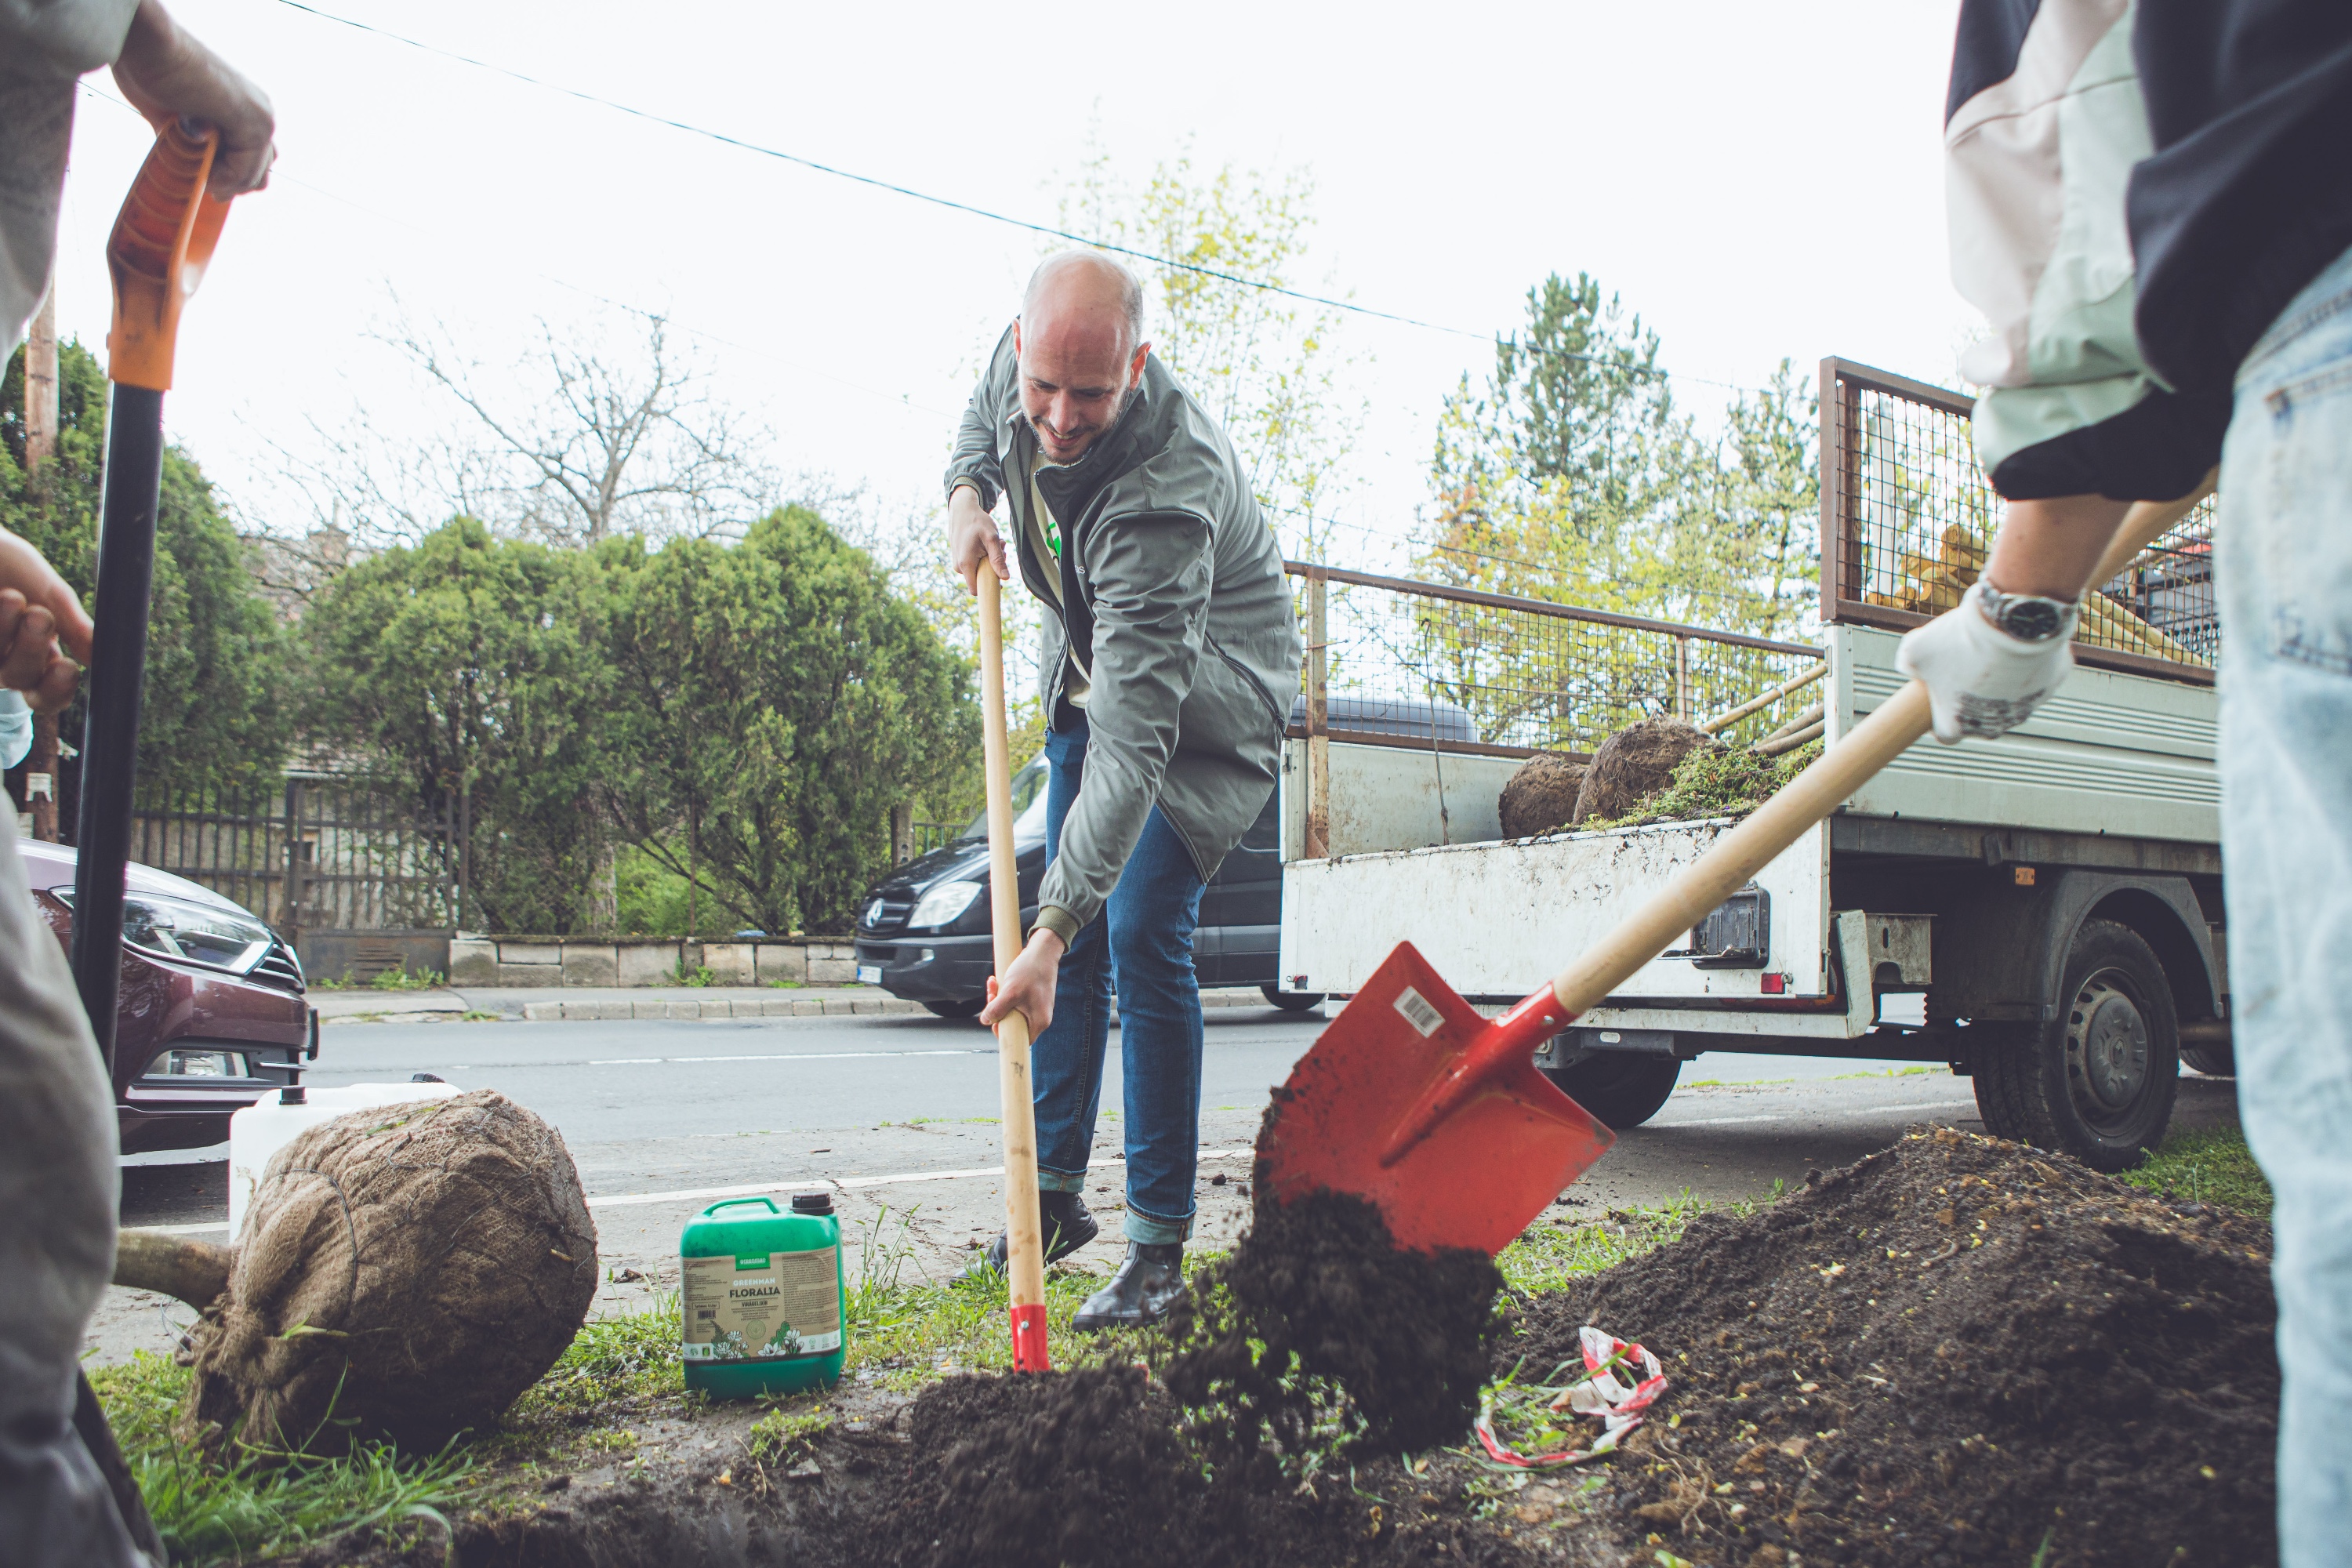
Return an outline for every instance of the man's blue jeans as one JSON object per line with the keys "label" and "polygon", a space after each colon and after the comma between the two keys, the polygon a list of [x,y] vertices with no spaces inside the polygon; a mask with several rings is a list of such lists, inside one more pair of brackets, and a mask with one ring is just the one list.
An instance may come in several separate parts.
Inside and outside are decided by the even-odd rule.
{"label": "man's blue jeans", "polygon": [[[1033,1060],[1041,1187],[1082,1192],[1097,1115],[1114,988],[1120,1019],[1127,1182],[1126,1237],[1136,1243],[1164,1244],[1185,1240],[1193,1216],[1203,1033],[1192,942],[1204,884],[1182,840],[1155,805],[1102,914],[1083,927],[1060,963],[1053,1023],[1034,1043]],[[1048,731],[1047,858],[1057,855],[1061,828],[1083,779],[1088,732],[1082,717],[1066,729]]]}
{"label": "man's blue jeans", "polygon": [[2352,1565],[2352,1022],[2343,994],[2343,956],[2352,949],[2352,252],[2346,253],[2290,304],[2242,365],[2222,464],[2216,566],[2225,641],[2221,672],[2223,830],[2233,1036],[2242,1121],[2252,1150],[2273,1184],[2278,1352],[2284,1380],[2277,1470],[2283,1563],[2288,1568]]}

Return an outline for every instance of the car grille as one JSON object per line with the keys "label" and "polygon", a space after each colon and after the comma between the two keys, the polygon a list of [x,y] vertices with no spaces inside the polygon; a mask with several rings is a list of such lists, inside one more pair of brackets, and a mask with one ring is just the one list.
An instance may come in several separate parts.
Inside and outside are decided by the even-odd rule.
{"label": "car grille", "polygon": [[294,953],[280,942],[274,942],[260,961],[247,975],[247,979],[299,995],[305,993],[305,981]]}
{"label": "car grille", "polygon": [[904,928],[915,904],[914,897],[908,891],[894,890],[883,894],[870,903],[858,927],[862,933],[879,933],[896,931]]}

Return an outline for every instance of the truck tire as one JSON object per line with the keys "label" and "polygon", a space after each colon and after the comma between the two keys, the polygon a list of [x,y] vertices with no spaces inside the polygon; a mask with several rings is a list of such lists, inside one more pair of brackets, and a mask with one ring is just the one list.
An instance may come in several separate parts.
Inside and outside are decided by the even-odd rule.
{"label": "truck tire", "polygon": [[1594,1118],[1612,1131],[1620,1131],[1642,1125],[1662,1108],[1676,1085],[1681,1063],[1675,1058],[1635,1053],[1597,1052],[1563,1068],[1542,1068],[1552,1082]]}
{"label": "truck tire", "polygon": [[920,1004],[929,1011],[940,1018],[956,1019],[971,1018],[978,1015],[986,1004],[984,996],[967,999],[947,1000],[925,1000]]}
{"label": "truck tire", "polygon": [[2233,1044],[2227,1042],[2218,1044],[2198,1045],[2182,1045],[2179,1054],[2183,1062],[2199,1072],[2210,1076],[2235,1077]]}
{"label": "truck tire", "polygon": [[1265,983],[1258,987],[1267,1002],[1272,1005],[1282,1010],[1293,1012],[1306,1011],[1318,1005],[1325,999],[1323,994],[1285,992],[1273,983]]}
{"label": "truck tire", "polygon": [[2072,1154],[2095,1170],[2111,1173],[2135,1168],[2164,1135],[2175,1101],[2179,1061],[2178,1020],[2169,984],[2153,950],[2137,932],[2117,922],[2096,920],[2085,921],[2074,937],[2063,973],[2058,1016],[2049,1023],[2006,1028],[1974,1072],[1976,1097],[1988,1129],[1996,1135]]}

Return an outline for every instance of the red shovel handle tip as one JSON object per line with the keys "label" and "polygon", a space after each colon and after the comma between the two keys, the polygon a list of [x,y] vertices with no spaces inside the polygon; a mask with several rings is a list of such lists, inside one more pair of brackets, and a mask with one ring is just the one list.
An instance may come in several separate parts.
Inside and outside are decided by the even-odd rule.
{"label": "red shovel handle tip", "polygon": [[1047,1312],[1043,1302],[1013,1306],[1010,1310],[1014,1367],[1017,1372],[1044,1372],[1051,1370],[1047,1336]]}

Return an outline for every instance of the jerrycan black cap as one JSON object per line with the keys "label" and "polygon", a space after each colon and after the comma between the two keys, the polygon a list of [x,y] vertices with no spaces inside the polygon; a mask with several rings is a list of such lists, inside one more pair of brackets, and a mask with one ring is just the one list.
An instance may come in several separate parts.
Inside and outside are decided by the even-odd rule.
{"label": "jerrycan black cap", "polygon": [[830,1193],[815,1192],[796,1194],[792,1200],[793,1212],[796,1214],[820,1215],[830,1215],[835,1212]]}

